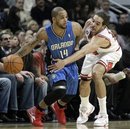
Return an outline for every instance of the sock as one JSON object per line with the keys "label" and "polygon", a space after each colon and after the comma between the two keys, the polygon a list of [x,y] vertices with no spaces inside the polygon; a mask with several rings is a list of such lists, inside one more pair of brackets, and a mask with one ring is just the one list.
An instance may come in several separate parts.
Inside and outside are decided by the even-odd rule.
{"label": "sock", "polygon": [[38,104],[36,107],[40,112],[41,110],[41,112],[45,110],[46,109],[41,108]]}
{"label": "sock", "polygon": [[99,114],[107,114],[106,101],[106,96],[103,98],[97,98],[99,103]]}
{"label": "sock", "polygon": [[89,107],[90,103],[89,100],[89,96],[85,97],[80,96],[81,102],[81,106],[84,107]]}

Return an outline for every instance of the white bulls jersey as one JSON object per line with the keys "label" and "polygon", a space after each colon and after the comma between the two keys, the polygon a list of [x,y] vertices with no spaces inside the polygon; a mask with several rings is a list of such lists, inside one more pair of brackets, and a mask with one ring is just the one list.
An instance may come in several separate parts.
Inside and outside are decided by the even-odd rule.
{"label": "white bulls jersey", "polygon": [[115,65],[120,59],[122,55],[122,51],[121,48],[118,43],[116,39],[116,37],[114,37],[111,31],[107,28],[104,29],[95,36],[99,36],[108,39],[110,43],[108,47],[102,48],[98,48],[98,50],[97,51],[93,53],[87,54],[84,60],[81,72],[81,79],[91,79],[92,75],[92,70],[94,65],[96,64],[100,64],[104,66],[106,71],[107,72],[115,66]]}
{"label": "white bulls jersey", "polygon": [[106,27],[104,30],[97,34],[97,36],[103,37],[109,41],[110,43],[110,45],[108,47],[104,48],[99,48],[97,51],[97,53],[102,54],[100,53],[105,53],[117,51],[120,47],[118,43],[116,38],[108,28]]}

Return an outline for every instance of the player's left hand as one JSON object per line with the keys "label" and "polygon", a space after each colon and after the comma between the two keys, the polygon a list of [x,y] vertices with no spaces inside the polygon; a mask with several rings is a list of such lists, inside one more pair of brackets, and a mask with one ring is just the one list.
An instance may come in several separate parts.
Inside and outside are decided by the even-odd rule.
{"label": "player's left hand", "polygon": [[58,59],[56,59],[52,60],[56,63],[53,64],[48,66],[48,70],[51,72],[59,70],[63,68],[64,68],[65,65],[64,60]]}

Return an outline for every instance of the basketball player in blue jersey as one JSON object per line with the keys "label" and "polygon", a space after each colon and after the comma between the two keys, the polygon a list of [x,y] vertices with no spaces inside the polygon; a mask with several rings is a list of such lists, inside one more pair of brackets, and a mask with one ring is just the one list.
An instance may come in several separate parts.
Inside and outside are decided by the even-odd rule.
{"label": "basketball player in blue jersey", "polygon": [[[65,10],[61,7],[55,7],[52,11],[51,16],[52,14],[52,25],[49,26],[45,28],[41,28],[37,34],[36,37],[33,42],[22,47],[16,54],[17,54],[22,57],[29,53],[41,40],[45,41],[53,59],[64,59],[72,55],[75,51],[76,48],[77,50],[78,43],[82,36],[82,28],[79,23],[75,22],[72,22],[68,21],[68,18],[66,10]],[[29,116],[32,124],[35,126],[43,126],[43,124],[41,120],[41,117],[45,115],[44,110],[50,105],[55,113],[59,123],[64,124],[66,124],[66,119],[64,111],[66,104],[75,96],[77,92],[78,82],[78,70],[76,64],[77,63],[71,63],[62,69],[54,72],[50,75],[51,77],[50,81],[52,81],[52,92],[48,93],[48,94],[35,108],[35,106],[30,109],[27,110]],[[56,63],[54,62],[52,61],[52,63]]]}

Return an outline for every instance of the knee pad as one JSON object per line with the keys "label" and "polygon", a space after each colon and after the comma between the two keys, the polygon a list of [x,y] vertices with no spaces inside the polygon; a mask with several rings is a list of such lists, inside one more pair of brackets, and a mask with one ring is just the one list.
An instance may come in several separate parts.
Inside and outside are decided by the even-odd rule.
{"label": "knee pad", "polygon": [[66,87],[64,86],[57,86],[53,88],[53,91],[59,99],[63,97],[66,93]]}
{"label": "knee pad", "polygon": [[59,81],[55,83],[54,84],[52,90],[58,97],[59,95],[59,99],[65,95],[66,93],[66,81],[62,80],[60,81]]}
{"label": "knee pad", "polygon": [[66,84],[65,86],[66,83],[57,82],[55,85],[54,83],[54,85],[51,92],[49,93],[48,94],[45,98],[44,100],[47,105],[50,105],[59,99],[63,98],[65,96],[66,92]]}

